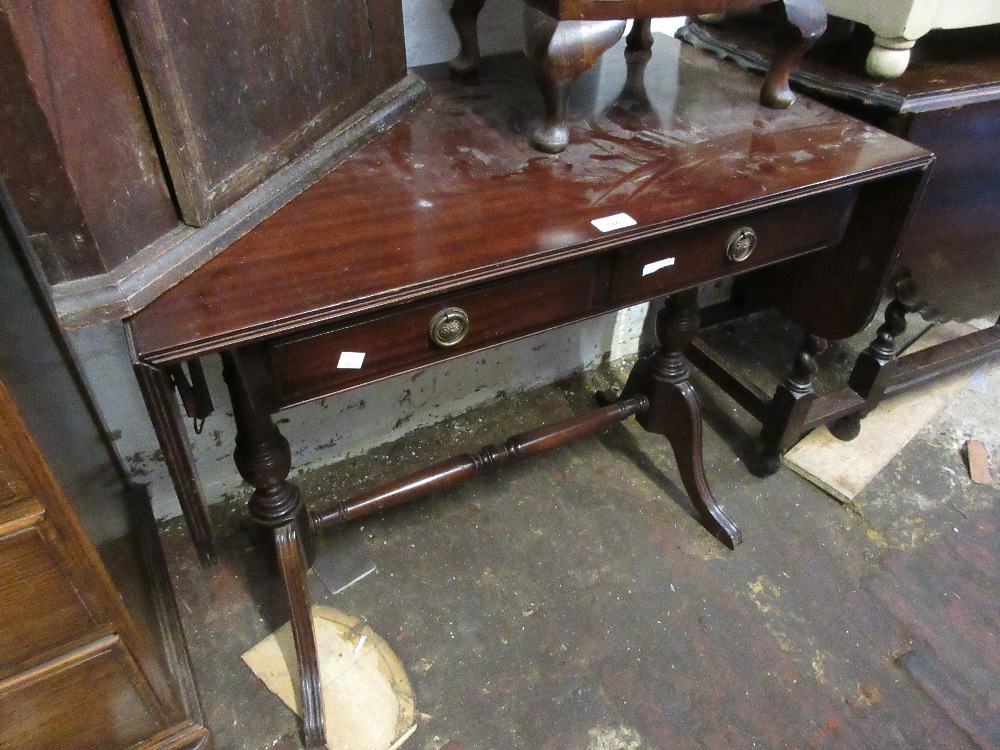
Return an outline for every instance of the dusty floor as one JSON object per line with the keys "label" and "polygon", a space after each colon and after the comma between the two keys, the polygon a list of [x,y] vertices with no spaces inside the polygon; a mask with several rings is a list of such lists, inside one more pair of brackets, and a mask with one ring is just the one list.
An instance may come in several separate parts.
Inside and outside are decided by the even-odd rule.
{"label": "dusty floor", "polygon": [[[364,546],[379,571],[334,597],[310,574],[313,598],[362,618],[394,648],[410,675],[423,721],[404,747],[419,750],[628,750],[710,748],[1000,748],[1000,491],[970,483],[959,448],[967,437],[982,437],[999,456],[1000,366],[982,372],[849,506],[839,504],[787,469],[765,480],[745,469],[757,425],[711,384],[696,379],[706,409],[705,464],[714,492],[743,530],[745,543],[730,553],[698,526],[684,497],[668,446],[630,422],[437,498],[364,520],[321,544]],[[164,525],[163,538],[209,724],[219,749],[298,748],[295,717],[246,669],[238,656],[285,620],[273,572],[242,530],[242,498],[213,507],[226,543],[221,565],[200,569],[178,520]],[[555,384],[421,431],[374,454],[303,474],[298,480],[310,501],[347,491],[590,407],[594,377]]]}

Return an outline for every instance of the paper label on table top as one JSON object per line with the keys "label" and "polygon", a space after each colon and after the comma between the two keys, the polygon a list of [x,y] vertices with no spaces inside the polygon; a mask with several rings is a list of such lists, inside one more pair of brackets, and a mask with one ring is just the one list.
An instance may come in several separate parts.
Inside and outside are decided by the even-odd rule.
{"label": "paper label on table top", "polygon": [[626,213],[617,214],[597,219],[591,221],[592,225],[602,232],[607,232],[636,225],[638,222]]}

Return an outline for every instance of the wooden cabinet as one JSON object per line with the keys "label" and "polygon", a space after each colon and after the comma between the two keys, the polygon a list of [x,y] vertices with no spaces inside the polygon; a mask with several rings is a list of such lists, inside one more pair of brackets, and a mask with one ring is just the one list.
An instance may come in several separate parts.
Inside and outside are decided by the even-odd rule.
{"label": "wooden cabinet", "polygon": [[185,719],[183,712],[162,675],[154,654],[125,609],[97,554],[83,533],[69,505],[25,427],[5,387],[0,382],[0,747],[22,750],[148,748],[191,750],[211,747],[208,730]]}
{"label": "wooden cabinet", "polygon": [[422,97],[423,85],[406,71],[400,0],[240,0],[220,4],[183,0],[81,0],[71,3],[46,3],[35,0],[0,0],[0,174],[32,239],[35,264],[65,325],[89,324],[134,313],[311,184],[361,144],[391,125]]}

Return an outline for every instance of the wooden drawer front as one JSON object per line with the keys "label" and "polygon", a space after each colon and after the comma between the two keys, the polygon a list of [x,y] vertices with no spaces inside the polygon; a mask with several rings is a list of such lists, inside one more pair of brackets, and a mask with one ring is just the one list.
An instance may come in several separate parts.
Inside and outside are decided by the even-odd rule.
{"label": "wooden drawer front", "polygon": [[133,660],[116,635],[111,634],[75,649],[28,672],[0,682],[0,747],[22,750],[53,750],[57,748],[73,748],[77,750],[123,750],[156,733],[163,724],[157,703]]}
{"label": "wooden drawer front", "polygon": [[[761,266],[789,256],[839,242],[856,192],[852,189],[837,192],[751,213],[740,217],[640,242],[618,254],[612,300],[617,304],[652,298]],[[729,260],[726,253],[730,238],[741,228],[751,228],[756,236],[756,246],[748,258],[740,262]]]}
{"label": "wooden drawer front", "polygon": [[37,501],[29,500],[6,507],[0,517],[0,656],[0,680],[24,668],[34,655],[44,652],[91,631],[95,625],[95,621],[62,568],[52,540],[46,537],[47,525],[44,521],[44,510]]}
{"label": "wooden drawer front", "polygon": [[[524,277],[448,297],[402,311],[311,335],[277,342],[271,348],[271,362],[283,405],[334,391],[379,375],[386,375],[500,341],[504,338],[539,330],[586,313],[592,307],[598,263],[593,258],[529,277]],[[468,333],[456,346],[442,347],[433,343],[429,331],[431,321],[438,312],[451,307],[461,308],[469,317]],[[360,369],[347,369],[351,353],[364,356]]]}

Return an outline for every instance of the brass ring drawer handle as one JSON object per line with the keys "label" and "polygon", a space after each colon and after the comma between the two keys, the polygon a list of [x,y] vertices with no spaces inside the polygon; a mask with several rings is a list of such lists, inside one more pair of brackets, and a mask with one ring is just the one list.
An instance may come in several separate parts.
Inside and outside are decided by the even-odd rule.
{"label": "brass ring drawer handle", "polygon": [[468,332],[470,323],[467,313],[459,307],[449,307],[438,312],[431,320],[429,328],[430,337],[434,344],[441,347],[451,347],[460,343]]}
{"label": "brass ring drawer handle", "polygon": [[739,263],[747,260],[753,252],[757,244],[757,236],[754,230],[749,227],[741,227],[732,233],[728,239],[725,253],[728,260],[735,263]]}

